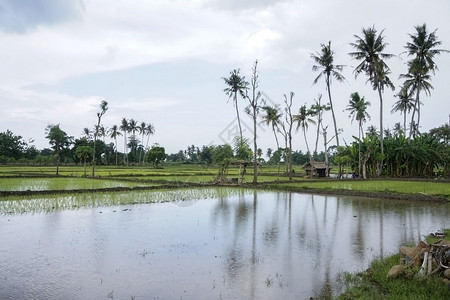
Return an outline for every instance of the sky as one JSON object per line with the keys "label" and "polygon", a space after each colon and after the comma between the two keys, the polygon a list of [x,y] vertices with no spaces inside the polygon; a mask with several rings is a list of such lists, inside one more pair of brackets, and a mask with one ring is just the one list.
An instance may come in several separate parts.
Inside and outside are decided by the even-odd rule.
{"label": "sky", "polygon": [[[192,145],[198,146],[231,143],[236,131],[236,113],[232,102],[222,90],[226,88],[223,78],[236,68],[249,82],[253,63],[258,59],[259,89],[268,103],[283,105],[283,94],[295,93],[292,106],[294,113],[305,103],[308,107],[322,94],[322,102],[328,99],[324,80],[312,84],[318,73],[312,71],[311,53],[320,52],[321,45],[331,41],[336,63],[346,66],[342,72],[346,79],[344,83],[333,81],[331,88],[338,126],[342,129],[341,142],[351,143],[358,130],[356,121],[352,123],[346,108],[351,93],[357,92],[372,104],[368,111],[372,118],[364,126],[374,125],[379,128],[379,102],[377,93],[367,84],[364,74],[355,79],[353,70],[358,63],[347,54],[353,51],[351,44],[364,28],[373,26],[384,34],[387,45],[385,52],[397,55],[387,61],[396,90],[384,92],[384,128],[391,128],[403,119],[399,113],[391,114],[391,108],[402,81],[397,76],[407,72],[404,46],[417,26],[425,23],[430,31],[435,30],[443,49],[450,49],[450,1],[446,0],[247,0],[114,0],[0,0],[0,132],[11,131],[39,149],[51,147],[45,137],[45,127],[57,123],[68,135],[80,138],[85,127],[94,128],[101,100],[107,100],[109,108],[101,121],[108,129],[125,118],[153,124],[156,132],[150,139],[150,144],[157,143],[166,148],[166,153],[175,153]],[[450,53],[438,55],[435,60],[439,69],[432,78],[433,91],[430,97],[422,96],[421,132],[449,122]],[[259,147],[265,151],[268,147],[277,148],[270,128],[261,124],[257,130]],[[239,104],[245,137],[252,138],[251,119],[245,114],[246,100],[240,99]],[[302,134],[298,131],[293,138],[293,149],[307,151]],[[333,129],[331,112],[323,117],[330,136]],[[314,126],[308,129],[308,143],[314,144]],[[119,138],[118,150],[123,149],[123,138]]]}

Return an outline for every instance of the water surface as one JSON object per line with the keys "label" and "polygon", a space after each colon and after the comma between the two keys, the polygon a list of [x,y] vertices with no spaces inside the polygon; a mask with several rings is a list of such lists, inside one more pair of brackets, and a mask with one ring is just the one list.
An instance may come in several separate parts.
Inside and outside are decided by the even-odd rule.
{"label": "water surface", "polygon": [[386,200],[256,191],[240,191],[226,195],[176,202],[92,207],[0,215],[0,299],[246,299],[305,299],[329,289],[335,294],[343,290],[337,276],[344,271],[351,272],[365,269],[373,258],[395,253],[400,245],[416,242],[428,233],[450,226],[450,205]]}

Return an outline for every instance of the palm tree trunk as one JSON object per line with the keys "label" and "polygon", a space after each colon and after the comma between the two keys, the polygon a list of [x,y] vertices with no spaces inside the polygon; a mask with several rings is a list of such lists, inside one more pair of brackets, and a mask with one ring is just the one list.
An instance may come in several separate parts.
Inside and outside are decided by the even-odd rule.
{"label": "palm tree trunk", "polygon": [[[409,139],[411,139],[414,130],[414,122],[415,112],[417,111],[419,117],[420,102],[419,97],[420,89],[417,89],[416,94],[416,98],[412,115],[411,120],[410,131],[409,135]],[[418,128],[419,122],[419,118],[418,116],[417,128]]]}
{"label": "palm tree trunk", "polygon": [[117,143],[117,139],[115,136],[115,151],[116,149],[115,153],[116,151],[115,155],[116,153],[115,157],[116,155],[116,161],[115,159],[116,163],[116,167],[118,164],[118,154]]}
{"label": "palm tree trunk", "polygon": [[128,165],[127,154],[127,137],[126,130],[124,130],[124,165]]}
{"label": "palm tree trunk", "polygon": [[[276,142],[277,147],[276,151],[278,151],[280,147],[279,148],[279,143],[276,133],[275,128],[276,127],[272,126]],[[278,161],[278,170],[277,175],[279,175],[280,171],[280,161]]]}
{"label": "palm tree trunk", "polygon": [[331,109],[334,126],[335,132],[336,144],[338,148],[340,146],[339,142],[339,138],[338,133],[336,120],[333,105],[331,95],[329,79],[327,77],[327,88],[330,105]]}
{"label": "palm tree trunk", "polygon": [[237,95],[235,92],[234,98],[234,102],[236,110],[237,117],[239,129],[240,135],[241,141],[243,137],[242,133],[242,129],[241,127],[239,111],[237,101]]}
{"label": "palm tree trunk", "polygon": [[[380,147],[382,156],[384,156],[384,147],[383,142],[384,138],[383,122],[383,101],[380,83],[377,84],[379,97],[380,103]],[[380,176],[382,172],[382,169],[384,157],[377,165],[377,170],[378,176]]]}
{"label": "palm tree trunk", "polygon": [[404,136],[406,136],[406,129],[407,131],[406,126],[406,113],[407,111],[406,106],[403,112],[404,116],[403,115],[404,119],[403,122],[404,132]]}
{"label": "palm tree trunk", "polygon": [[361,176],[362,174],[361,157],[361,140],[362,124],[362,120],[359,120],[359,130],[358,137],[359,141],[358,148],[358,175]]}

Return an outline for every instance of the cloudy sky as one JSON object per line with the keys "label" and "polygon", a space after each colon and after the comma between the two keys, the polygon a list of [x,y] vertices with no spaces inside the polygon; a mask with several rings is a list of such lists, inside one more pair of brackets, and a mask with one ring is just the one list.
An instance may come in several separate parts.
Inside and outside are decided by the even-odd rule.
{"label": "cloudy sky", "polygon": [[[355,80],[352,72],[357,63],[348,56],[355,34],[360,34],[362,28],[374,26],[384,32],[388,53],[399,55],[389,60],[396,91],[385,93],[385,127],[391,127],[402,119],[401,115],[390,113],[400,81],[398,75],[406,72],[404,46],[409,39],[408,33],[414,33],[414,26],[426,23],[430,30],[436,29],[443,48],[450,49],[450,1],[446,0],[246,0],[37,0],[0,0],[0,102],[1,106],[0,133],[9,130],[40,148],[49,147],[44,130],[48,124],[57,124],[70,135],[80,137],[84,128],[94,126],[100,101],[105,98],[109,103],[109,109],[103,119],[104,126],[120,125],[122,117],[153,123],[157,131],[150,141],[165,147],[169,154],[193,144],[197,146],[230,142],[235,123],[235,109],[224,93],[224,78],[236,67],[250,80],[252,62],[259,60],[260,91],[273,103],[282,103],[284,94],[295,93],[293,107],[296,112],[305,102],[308,106],[322,93],[327,100],[325,83],[311,84],[317,75],[312,69],[311,53],[320,52],[320,44],[331,41],[336,63],[346,65],[344,73],[347,83],[334,82],[331,88],[336,108],[338,127],[343,129],[342,138],[348,143],[357,132],[357,123],[352,124],[345,109],[351,92],[358,92],[372,103],[369,123],[379,127],[379,103],[376,92],[366,85],[364,75]],[[449,120],[450,54],[444,54],[436,58],[439,70],[431,81],[434,87],[431,97],[423,97],[422,132],[444,124]],[[260,127],[259,140],[261,148],[276,147],[272,133],[268,128]],[[250,137],[250,120],[243,112],[246,103],[241,101],[240,106],[246,136]],[[302,134],[294,136],[294,148],[305,150]],[[325,118],[331,132],[332,124],[330,113]]]}

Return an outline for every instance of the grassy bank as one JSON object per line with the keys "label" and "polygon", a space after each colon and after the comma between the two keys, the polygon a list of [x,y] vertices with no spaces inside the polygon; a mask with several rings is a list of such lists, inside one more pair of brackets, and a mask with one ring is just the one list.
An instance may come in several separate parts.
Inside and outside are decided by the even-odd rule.
{"label": "grassy bank", "polygon": [[[396,254],[386,258],[373,261],[369,269],[361,273],[355,274],[345,274],[343,279],[346,285],[346,291],[337,298],[339,300],[362,299],[381,299],[385,300],[412,299],[450,299],[450,288],[444,284],[441,277],[437,276],[422,277],[420,278],[415,275],[419,269],[408,269],[403,277],[389,280],[386,276],[391,267],[400,263],[400,255]],[[445,240],[450,240],[450,229],[444,231],[446,234]],[[427,243],[437,242],[435,238],[428,236]]]}

